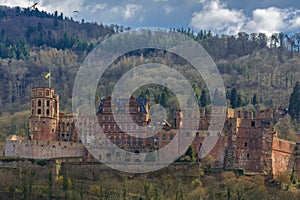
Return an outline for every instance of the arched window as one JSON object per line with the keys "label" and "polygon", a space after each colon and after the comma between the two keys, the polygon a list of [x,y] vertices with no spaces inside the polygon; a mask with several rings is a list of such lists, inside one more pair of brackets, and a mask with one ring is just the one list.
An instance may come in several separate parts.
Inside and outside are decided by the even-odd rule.
{"label": "arched window", "polygon": [[38,106],[41,106],[41,100],[38,100]]}

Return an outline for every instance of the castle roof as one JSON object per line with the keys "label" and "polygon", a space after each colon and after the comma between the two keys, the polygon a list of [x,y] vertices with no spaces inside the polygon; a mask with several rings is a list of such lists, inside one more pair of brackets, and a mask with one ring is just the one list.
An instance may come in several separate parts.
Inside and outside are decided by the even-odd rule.
{"label": "castle roof", "polygon": [[[147,106],[148,100],[145,98],[136,98],[130,97],[133,99],[137,102],[140,108],[140,112],[145,113],[147,113],[146,104]],[[114,102],[118,109],[123,108],[125,108],[128,103],[130,99],[126,98],[120,98],[115,100],[114,101]],[[100,104],[98,110],[98,114],[102,114],[103,112],[104,103],[108,100],[111,100],[111,97],[105,99],[101,99]]]}

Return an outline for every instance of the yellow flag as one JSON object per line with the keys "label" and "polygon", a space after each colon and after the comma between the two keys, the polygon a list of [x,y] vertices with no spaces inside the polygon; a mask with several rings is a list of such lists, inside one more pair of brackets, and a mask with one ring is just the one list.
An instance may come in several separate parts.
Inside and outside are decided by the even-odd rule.
{"label": "yellow flag", "polygon": [[51,75],[50,71],[49,74],[48,72],[45,76],[45,78],[49,78]]}

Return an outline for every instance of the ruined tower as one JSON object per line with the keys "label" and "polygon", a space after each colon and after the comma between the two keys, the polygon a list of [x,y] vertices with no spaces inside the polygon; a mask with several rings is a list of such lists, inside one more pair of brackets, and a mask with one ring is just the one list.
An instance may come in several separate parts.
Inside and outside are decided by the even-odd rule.
{"label": "ruined tower", "polygon": [[31,114],[29,123],[30,129],[29,135],[29,139],[38,140],[44,140],[53,141],[57,140],[57,130],[59,119],[59,97],[54,92],[54,88],[42,87],[33,88],[33,93],[31,99]]}

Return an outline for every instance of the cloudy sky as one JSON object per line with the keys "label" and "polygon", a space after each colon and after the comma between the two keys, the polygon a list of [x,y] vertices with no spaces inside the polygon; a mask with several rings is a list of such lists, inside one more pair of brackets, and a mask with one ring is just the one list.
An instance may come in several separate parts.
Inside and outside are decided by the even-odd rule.
{"label": "cloudy sky", "polygon": [[[176,28],[184,27],[185,28],[190,27],[197,32],[202,29],[207,30],[211,30],[215,33],[235,34],[241,31],[250,32],[263,32],[267,34],[274,32],[300,32],[300,0],[253,0],[249,1],[241,0],[125,0],[55,0],[36,0],[38,9],[53,12],[56,10],[62,12],[66,15],[78,20],[85,19],[85,21],[97,22],[107,24],[117,24],[127,26],[134,28],[149,27]],[[0,0],[0,5],[28,7],[35,1],[27,0]],[[74,9],[80,13],[73,13]]]}

